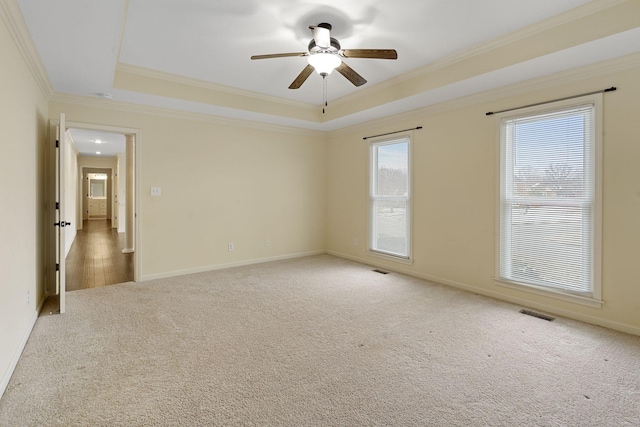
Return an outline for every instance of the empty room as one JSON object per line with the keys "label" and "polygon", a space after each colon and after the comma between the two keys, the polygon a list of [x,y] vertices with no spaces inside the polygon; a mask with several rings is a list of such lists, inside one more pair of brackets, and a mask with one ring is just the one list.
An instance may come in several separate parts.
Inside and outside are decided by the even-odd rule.
{"label": "empty room", "polygon": [[0,269],[0,426],[158,425],[431,425],[640,426],[640,0],[399,1],[111,0],[107,2],[24,0],[0,0],[0,121],[2,125]]}

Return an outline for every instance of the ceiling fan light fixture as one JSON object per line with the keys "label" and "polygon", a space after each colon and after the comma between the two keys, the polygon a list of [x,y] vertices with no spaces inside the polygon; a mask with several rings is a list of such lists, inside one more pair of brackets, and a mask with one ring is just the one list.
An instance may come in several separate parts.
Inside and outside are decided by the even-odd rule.
{"label": "ceiling fan light fixture", "polygon": [[308,56],[308,63],[313,66],[316,71],[319,75],[328,75],[337,67],[342,63],[341,59],[338,55],[334,53],[329,53],[320,52],[316,53],[313,53]]}
{"label": "ceiling fan light fixture", "polygon": [[326,78],[334,69],[356,87],[363,86],[367,81],[348,65],[342,58],[356,58],[389,59],[393,60],[397,59],[397,52],[393,49],[342,49],[338,40],[331,36],[332,25],[326,23],[321,23],[316,26],[310,26],[313,38],[309,41],[307,51],[275,54],[257,55],[251,56],[251,60],[288,57],[307,57],[308,63],[291,84],[288,89],[298,89],[315,70],[323,79],[325,87],[325,100],[323,104],[326,108]]}

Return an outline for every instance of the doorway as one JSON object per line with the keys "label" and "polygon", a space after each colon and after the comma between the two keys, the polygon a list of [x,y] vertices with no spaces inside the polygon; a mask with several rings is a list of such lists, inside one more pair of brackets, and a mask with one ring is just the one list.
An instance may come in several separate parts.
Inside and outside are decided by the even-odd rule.
{"label": "doorway", "polygon": [[[127,179],[118,179],[121,159],[116,158],[115,163],[116,169],[80,166],[80,181],[82,185],[78,185],[81,215],[77,215],[78,221],[78,231],[66,258],[65,278],[67,291],[98,287],[127,282],[134,279],[133,253],[122,253],[125,247],[124,224],[120,225],[118,210],[121,204],[118,199],[118,193],[124,193],[124,189],[119,189],[118,185],[124,185]],[[98,163],[107,161],[103,157],[99,162],[81,158],[80,164]],[[106,144],[107,137],[102,135],[102,144]]]}
{"label": "doorway", "polygon": [[135,152],[126,148],[128,143],[134,144],[135,139],[130,133],[116,132],[112,129],[96,129],[78,126],[69,122],[69,134],[78,154],[78,174],[79,182],[77,198],[78,215],[77,234],[66,258],[66,290],[70,291],[110,285],[135,280],[135,250],[128,249],[126,234],[134,232],[135,224],[128,225],[134,229],[128,231],[124,216],[133,213],[126,212],[127,193],[134,190],[128,184],[135,182],[135,167],[129,170],[127,166],[129,156]]}
{"label": "doorway", "polygon": [[[66,121],[62,134],[56,131],[61,123],[65,123],[64,114],[60,114],[60,120],[49,120],[49,143],[47,147],[47,187],[46,208],[52,227],[43,225],[46,244],[47,267],[45,271],[46,290],[47,298],[40,315],[61,313],[63,305],[63,295],[58,290],[58,280],[62,281],[59,290],[65,289],[67,258],[71,267],[70,278],[72,286],[69,290],[139,280],[140,251],[137,246],[139,242],[139,201],[137,197],[139,181],[139,164],[140,132],[136,129],[97,125]],[[111,216],[96,223],[94,227],[83,220],[83,181],[82,170],[84,166],[111,168],[114,196],[119,198],[117,183],[124,189],[126,184],[126,197],[120,198],[127,203],[126,209],[122,206],[110,205]],[[70,134],[70,130],[81,132],[103,132],[125,136],[128,162],[107,160],[109,143],[99,147],[80,148],[78,133]],[[58,217],[66,222],[64,248],[58,244],[59,227],[55,223]],[[126,212],[126,221],[121,221],[118,229],[118,217],[122,212]],[[85,157],[93,154],[106,156],[92,158],[87,164]],[[103,143],[95,138],[84,141],[88,144]],[[85,274],[91,275],[93,270],[94,281],[86,280]],[[126,234],[124,246],[119,231]],[[64,196],[58,200],[58,187]],[[78,246],[74,257],[71,246]],[[107,254],[113,255],[113,260],[109,261]],[[60,134],[60,150],[57,139]],[[112,247],[118,245],[117,251]],[[117,176],[122,171],[122,177]]]}
{"label": "doorway", "polygon": [[117,223],[113,214],[113,207],[117,202],[117,196],[114,192],[114,173],[112,168],[94,168],[82,167],[82,187],[81,191],[82,205],[82,219],[85,220],[89,219],[94,220],[107,219],[111,219],[113,223],[113,227],[117,227]]}

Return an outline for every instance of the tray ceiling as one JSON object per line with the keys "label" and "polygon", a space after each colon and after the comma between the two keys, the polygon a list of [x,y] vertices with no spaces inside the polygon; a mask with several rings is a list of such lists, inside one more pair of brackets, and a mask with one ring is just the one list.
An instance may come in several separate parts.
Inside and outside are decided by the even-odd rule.
{"label": "tray ceiling", "polygon": [[[376,0],[343,0],[339,2],[274,0],[237,0],[230,2],[203,0],[124,0],[94,1],[4,0],[16,1],[56,94],[109,98],[105,102],[125,102],[310,129],[330,130],[448,100],[640,51],[640,17],[629,17],[630,12],[640,11],[640,1],[537,0],[456,0],[396,0],[387,3]],[[333,26],[332,36],[338,38],[343,48],[392,48],[398,51],[398,60],[344,59],[369,82],[358,89],[336,72],[328,77],[329,108],[327,115],[321,115],[322,79],[314,73],[299,90],[286,89],[306,64],[306,58],[296,57],[250,61],[250,55],[304,51],[312,35],[307,26],[329,21]],[[591,18],[603,26],[587,29]],[[447,77],[438,75],[445,68]],[[527,47],[518,51],[517,43]]]}

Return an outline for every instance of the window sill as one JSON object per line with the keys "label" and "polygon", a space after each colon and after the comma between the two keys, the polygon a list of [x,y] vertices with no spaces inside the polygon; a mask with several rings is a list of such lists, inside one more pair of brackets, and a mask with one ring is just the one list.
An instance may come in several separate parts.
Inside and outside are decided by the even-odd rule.
{"label": "window sill", "polygon": [[413,265],[413,259],[409,258],[405,258],[397,256],[384,254],[384,253],[373,251],[369,249],[367,253],[368,256],[380,259],[399,263],[407,265]]}
{"label": "window sill", "polygon": [[534,294],[553,298],[573,303],[596,308],[601,308],[604,301],[603,301],[589,297],[572,294],[558,290],[554,290],[533,285],[525,284],[494,278],[494,283],[498,286],[514,289]]}

